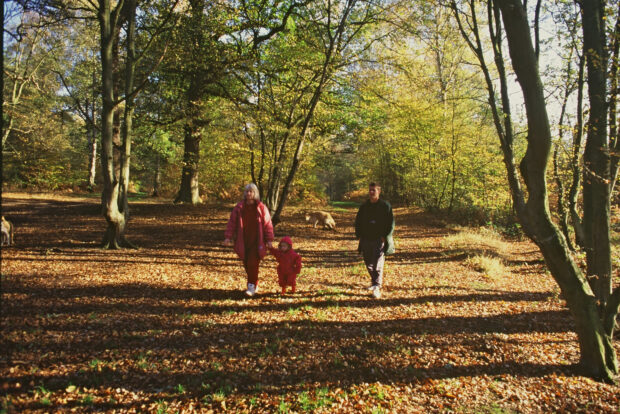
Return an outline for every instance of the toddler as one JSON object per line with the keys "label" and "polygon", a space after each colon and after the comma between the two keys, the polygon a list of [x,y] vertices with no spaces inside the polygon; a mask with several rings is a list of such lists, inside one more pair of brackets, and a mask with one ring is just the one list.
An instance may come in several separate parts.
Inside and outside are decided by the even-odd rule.
{"label": "toddler", "polygon": [[296,279],[301,270],[301,256],[294,251],[292,247],[292,241],[290,237],[286,236],[281,239],[278,245],[278,248],[269,248],[270,251],[275,257],[278,262],[277,272],[278,274],[279,284],[282,289],[281,293],[285,295],[287,286],[292,286],[291,292],[296,293]]}

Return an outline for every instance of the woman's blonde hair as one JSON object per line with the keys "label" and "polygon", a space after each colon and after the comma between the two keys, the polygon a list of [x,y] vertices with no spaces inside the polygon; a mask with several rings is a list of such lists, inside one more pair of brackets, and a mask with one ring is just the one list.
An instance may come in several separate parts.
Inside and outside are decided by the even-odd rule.
{"label": "woman's blonde hair", "polygon": [[260,201],[260,196],[259,191],[257,187],[254,183],[250,183],[245,186],[243,194],[243,199],[245,200],[247,192],[250,190],[253,190],[254,192],[254,198],[256,201]]}

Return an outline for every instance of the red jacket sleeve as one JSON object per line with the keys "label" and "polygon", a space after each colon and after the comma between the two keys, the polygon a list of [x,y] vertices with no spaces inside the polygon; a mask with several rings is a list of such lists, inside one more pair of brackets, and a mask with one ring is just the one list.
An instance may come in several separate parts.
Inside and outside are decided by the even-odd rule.
{"label": "red jacket sleeve", "polygon": [[277,248],[271,247],[267,249],[270,251],[269,252],[278,259],[279,257],[280,252]]}
{"label": "red jacket sleeve", "polygon": [[233,240],[236,235],[236,229],[240,212],[240,207],[239,209],[237,204],[233,209],[226,227],[225,234],[225,239]]}
{"label": "red jacket sleeve", "polygon": [[274,231],[272,222],[269,210],[265,205],[261,203],[260,207],[262,212],[261,212],[263,219],[263,230],[264,238],[265,242],[272,242],[274,239]]}

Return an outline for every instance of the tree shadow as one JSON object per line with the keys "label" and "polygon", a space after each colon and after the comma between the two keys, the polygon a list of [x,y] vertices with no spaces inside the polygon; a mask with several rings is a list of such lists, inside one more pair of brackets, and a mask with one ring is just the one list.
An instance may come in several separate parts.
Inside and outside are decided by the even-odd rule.
{"label": "tree shadow", "polygon": [[[199,397],[219,389],[235,389],[237,393],[254,394],[261,383],[263,392],[275,395],[306,390],[309,384],[336,384],[340,387],[359,384],[434,381],[458,377],[514,375],[520,377],[540,377],[553,374],[572,375],[578,371],[571,364],[536,364],[513,350],[529,342],[521,337],[532,332],[542,343],[560,340],[545,338],[574,330],[567,310],[526,311],[518,313],[508,309],[502,314],[463,316],[423,312],[431,304],[544,302],[554,295],[547,292],[480,291],[475,293],[461,292],[452,286],[385,288],[386,298],[373,301],[358,283],[324,283],[321,290],[281,297],[273,293],[260,293],[254,298],[246,298],[242,290],[159,287],[146,283],[113,283],[96,286],[62,286],[60,280],[47,282],[48,275],[23,273],[2,280],[2,335],[0,362],[7,384],[22,383],[22,388],[9,387],[8,394],[31,393],[39,384],[52,391],[64,391],[69,384],[97,389],[120,388],[145,392],[144,403],[161,400],[163,389],[169,397],[174,386],[182,384],[188,393],[173,398]],[[222,238],[229,207],[214,207],[221,218],[210,217],[205,207],[181,206],[162,203],[132,205],[132,212],[140,218],[130,223],[130,238],[142,245],[143,249],[124,253],[101,251],[94,255],[92,237],[105,226],[98,203],[16,201],[11,207],[17,225],[42,230],[23,233],[24,246],[10,252],[13,260],[34,261],[39,259],[19,252],[22,247],[38,249],[43,241],[53,248],[42,250],[62,265],[69,261],[122,264],[130,263],[181,264],[204,268],[242,266],[231,250],[214,244]],[[305,267],[327,268],[346,267],[362,263],[356,252],[340,250],[322,253],[301,249]],[[399,251],[387,260],[396,264],[415,264],[463,260],[462,253],[429,250]],[[296,217],[276,230],[307,239],[352,240],[350,231],[334,233],[305,228]],[[449,232],[445,229],[412,232],[404,230],[398,236],[412,238]],[[96,409],[123,410],[133,406],[105,402]],[[399,215],[397,220],[424,222],[424,215]],[[454,361],[445,355],[456,348],[465,358]],[[161,224],[152,221],[161,215],[168,219]],[[62,408],[78,408],[77,401]],[[410,312],[394,314],[403,307]],[[22,367],[11,372],[12,365]],[[184,261],[190,251],[191,261]]]}
{"label": "tree shadow", "polygon": [[[517,360],[503,345],[520,346],[504,335],[530,333],[562,333],[572,329],[567,310],[513,313],[486,316],[420,317],[367,321],[316,320],[317,311],[335,307],[356,307],[368,313],[380,306],[422,303],[426,300],[439,301],[439,297],[406,298],[389,301],[357,300],[264,304],[242,299],[242,292],[228,290],[156,289],[138,285],[118,289],[112,286],[99,288],[31,289],[10,286],[7,293],[31,296],[26,300],[15,300],[5,307],[3,318],[17,320],[26,308],[34,315],[49,315],[35,325],[25,324],[21,329],[31,334],[6,337],[1,341],[6,353],[2,360],[4,366],[15,364],[11,356],[27,353],[46,366],[67,364],[69,354],[71,367],[64,374],[18,373],[7,375],[5,382],[25,384],[20,392],[40,384],[53,391],[62,390],[69,384],[85,387],[125,388],[153,395],[182,383],[190,395],[200,396],[205,394],[204,383],[212,390],[234,387],[238,393],[254,393],[257,382],[263,385],[262,392],[274,393],[302,391],[307,383],[337,383],[340,387],[379,381],[383,383],[427,381],[461,377],[510,375],[524,377],[540,377],[552,374],[575,375],[575,367],[570,365],[540,364]],[[499,301],[544,300],[544,296],[525,292],[509,292],[502,294],[457,296],[444,298],[444,302],[464,300],[488,300]],[[243,322],[243,312],[260,310],[274,312],[290,310],[291,319],[277,322]],[[466,365],[442,358],[447,343],[471,355]],[[228,312],[239,315],[237,323],[213,322],[208,318],[192,319],[195,315],[209,316]],[[239,300],[239,304],[182,306],[189,299],[210,300]],[[191,365],[167,366],[162,360],[194,361]],[[432,366],[416,357],[427,353],[434,354]],[[114,366],[114,355],[128,359],[124,366]],[[102,362],[103,369],[93,370],[93,360]],[[286,363],[300,357],[306,362],[298,365]],[[34,297],[42,300],[46,305],[32,306]],[[149,298],[150,303],[142,303],[139,298]],[[85,321],[79,315],[93,315]],[[84,304],[84,298],[90,298],[91,304]]]}

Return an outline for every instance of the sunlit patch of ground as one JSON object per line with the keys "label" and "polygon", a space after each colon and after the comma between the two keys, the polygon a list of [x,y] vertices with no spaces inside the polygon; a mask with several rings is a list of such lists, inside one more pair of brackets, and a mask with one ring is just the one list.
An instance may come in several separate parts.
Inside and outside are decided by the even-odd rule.
{"label": "sunlit patch of ground", "polygon": [[[373,300],[365,288],[370,282],[356,249],[352,225],[356,210],[340,208],[332,213],[338,225],[336,232],[312,228],[304,220],[301,209],[288,209],[275,237],[291,236],[304,264],[296,295],[279,296],[274,259],[268,258],[261,267],[259,294],[253,299],[244,298],[245,279],[242,267],[230,248],[222,246],[223,232],[232,205],[180,206],[158,200],[132,203],[128,237],[142,248],[138,250],[105,251],[97,248],[106,227],[97,198],[30,196],[4,193],[3,210],[16,226],[16,246],[2,249],[2,332],[0,373],[4,394],[2,405],[8,412],[45,411],[189,412],[193,410],[243,412],[524,412],[618,412],[620,388],[595,382],[578,374],[573,366],[578,360],[578,347],[569,314],[533,243],[471,237],[480,232],[442,228],[422,212],[397,209],[396,254],[387,258],[384,294],[380,300]],[[491,272],[479,257],[488,257],[502,264]]]}

